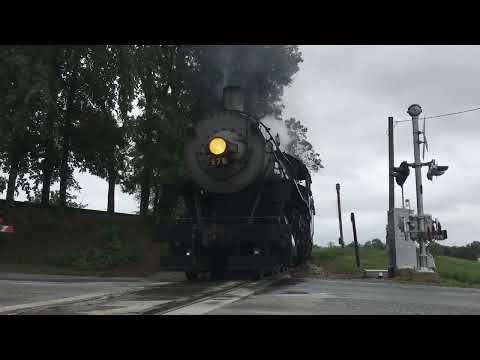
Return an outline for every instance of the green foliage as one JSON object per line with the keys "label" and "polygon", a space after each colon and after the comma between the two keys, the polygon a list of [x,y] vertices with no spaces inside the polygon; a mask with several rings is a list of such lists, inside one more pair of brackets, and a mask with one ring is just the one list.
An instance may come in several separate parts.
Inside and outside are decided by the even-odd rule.
{"label": "green foliage", "polygon": [[[123,67],[122,58],[124,50],[122,46],[92,46],[88,51],[85,58],[86,102],[82,107],[82,115],[79,122],[78,141],[81,150],[82,166],[84,170],[88,170],[93,174],[107,179],[110,170],[110,176],[118,177],[118,172],[125,169],[125,151],[127,144],[125,129],[121,126],[122,120],[128,120],[128,112],[131,108],[131,102],[133,98],[134,84],[130,78],[131,74],[127,73]],[[118,104],[118,112],[116,108]]]}
{"label": "green foliage", "polygon": [[71,268],[79,270],[109,270],[117,267],[139,263],[145,257],[144,250],[137,241],[122,239],[119,227],[114,225],[106,225],[102,232],[101,236],[106,244],[101,247],[91,247],[69,249],[60,257],[53,260],[53,265]]}
{"label": "green foliage", "polygon": [[[66,205],[70,208],[75,208],[82,209],[86,208],[89,204],[83,204],[77,201],[77,196],[72,194],[67,194]],[[59,190],[50,192],[50,198],[49,205],[56,206],[60,206],[60,194]],[[28,200],[35,204],[41,204],[41,194],[39,191],[35,191],[32,197],[29,193]]]}
{"label": "green foliage", "polygon": [[444,246],[438,243],[433,243],[430,248],[431,253],[437,255],[441,255],[463,259],[470,260],[477,260],[480,256],[480,241],[475,241],[471,243],[464,246]]}
{"label": "green foliage", "polygon": [[1,176],[0,177],[0,193],[3,193],[5,191],[7,184],[7,179],[5,177]]}
{"label": "green foliage", "polygon": [[105,270],[112,269],[119,266],[137,263],[139,260],[139,255],[128,250],[121,246],[113,246],[99,249],[91,247],[92,248],[70,250],[65,252],[64,256],[54,261],[54,265],[73,268],[79,270]]}
{"label": "green foliage", "polygon": [[386,246],[380,239],[376,238],[374,239],[366,242],[363,246],[363,247],[367,248],[384,249],[382,250],[386,249]]}
{"label": "green foliage", "polygon": [[320,156],[314,149],[312,144],[307,139],[308,128],[302,125],[301,122],[293,118],[285,120],[286,125],[290,139],[290,141],[286,147],[286,152],[302,160],[310,170],[316,172],[323,167]]}
{"label": "green foliage", "polygon": [[12,188],[8,190],[7,196],[12,196],[21,183],[16,181],[17,177],[23,178],[28,173],[29,161],[28,155],[35,141],[34,125],[36,120],[40,115],[42,92],[43,78],[43,69],[40,63],[34,57],[34,49],[20,46],[1,46],[0,51],[0,94],[2,100],[0,104],[0,163],[4,172],[8,173],[13,179]]}

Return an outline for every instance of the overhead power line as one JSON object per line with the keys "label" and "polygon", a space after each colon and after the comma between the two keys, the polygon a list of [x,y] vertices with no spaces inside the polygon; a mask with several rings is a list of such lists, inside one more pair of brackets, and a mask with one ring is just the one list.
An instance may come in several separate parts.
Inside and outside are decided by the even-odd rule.
{"label": "overhead power line", "polygon": [[[430,119],[443,117],[460,114],[475,111],[480,110],[480,107],[470,109],[456,112],[455,112],[437,115],[434,116],[424,117],[424,119]],[[399,123],[403,122],[412,121],[411,119],[405,119],[407,120],[403,120],[395,121],[395,123]]]}

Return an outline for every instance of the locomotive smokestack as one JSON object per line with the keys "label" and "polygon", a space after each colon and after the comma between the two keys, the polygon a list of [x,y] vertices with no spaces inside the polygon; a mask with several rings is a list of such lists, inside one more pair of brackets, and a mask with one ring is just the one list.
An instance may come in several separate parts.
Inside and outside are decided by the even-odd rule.
{"label": "locomotive smokestack", "polygon": [[227,110],[240,111],[244,112],[244,93],[242,88],[237,86],[229,86],[224,88],[223,95],[223,99],[224,109]]}

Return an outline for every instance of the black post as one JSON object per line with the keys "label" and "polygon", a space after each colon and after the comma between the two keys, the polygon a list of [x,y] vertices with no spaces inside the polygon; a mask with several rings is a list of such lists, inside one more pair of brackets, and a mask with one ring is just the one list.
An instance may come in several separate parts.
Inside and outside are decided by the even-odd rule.
{"label": "black post", "polygon": [[341,209],[340,198],[340,184],[338,183],[336,184],[337,198],[338,215],[339,221],[339,226],[340,234],[339,243],[342,248],[344,248],[343,232],[342,223]]}
{"label": "black post", "polygon": [[353,231],[354,240],[354,244],[356,260],[357,268],[360,268],[360,261],[359,256],[358,245],[356,229],[355,221],[355,217],[354,213],[351,213],[351,219]]}

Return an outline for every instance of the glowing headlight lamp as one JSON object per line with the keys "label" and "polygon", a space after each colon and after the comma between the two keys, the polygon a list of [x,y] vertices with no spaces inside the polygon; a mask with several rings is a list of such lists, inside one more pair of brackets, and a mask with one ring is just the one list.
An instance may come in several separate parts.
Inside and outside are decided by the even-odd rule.
{"label": "glowing headlight lamp", "polygon": [[214,137],[216,138],[211,139],[209,143],[209,150],[212,154],[217,155],[221,155],[221,154],[225,153],[226,149],[227,149],[227,145],[226,141],[222,138],[218,137]]}

